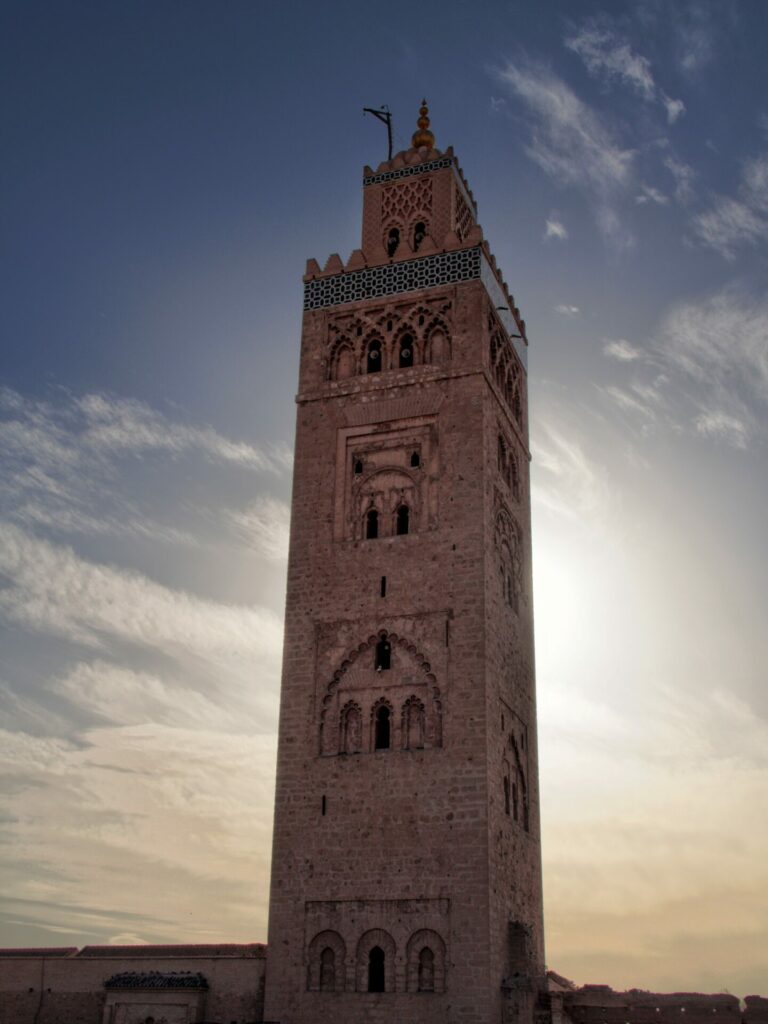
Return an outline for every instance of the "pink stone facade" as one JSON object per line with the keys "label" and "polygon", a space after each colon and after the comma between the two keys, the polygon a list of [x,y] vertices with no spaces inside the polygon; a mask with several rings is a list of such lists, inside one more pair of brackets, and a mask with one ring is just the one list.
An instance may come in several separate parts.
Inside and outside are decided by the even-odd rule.
{"label": "pink stone facade", "polygon": [[[302,336],[271,893],[266,1018],[288,1024],[400,1021],[409,1024],[533,1019],[533,1006],[544,977],[533,651],[526,375],[517,342],[525,347],[524,326],[482,240],[473,201],[451,152],[413,150],[365,175],[363,245],[345,265],[335,256],[324,267],[308,263],[307,285],[330,278],[337,294],[305,312]],[[434,284],[414,289],[422,261],[465,249],[483,256],[507,304],[509,333],[480,274],[436,266]],[[366,267],[390,272],[367,278],[380,293],[344,301]]]}

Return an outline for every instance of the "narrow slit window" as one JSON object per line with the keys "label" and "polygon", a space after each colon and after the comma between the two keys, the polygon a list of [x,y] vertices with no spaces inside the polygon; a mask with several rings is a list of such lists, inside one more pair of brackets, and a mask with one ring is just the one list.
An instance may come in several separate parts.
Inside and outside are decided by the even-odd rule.
{"label": "narrow slit window", "polygon": [[375,750],[386,750],[390,748],[391,742],[391,713],[389,707],[382,705],[376,710],[375,721],[375,727],[374,746]]}
{"label": "narrow slit window", "polygon": [[323,795],[321,801],[321,812],[322,816],[326,816],[327,806],[327,799],[325,795]]}
{"label": "narrow slit window", "polygon": [[401,338],[399,354],[399,368],[411,368],[414,364],[413,338],[408,333]]}
{"label": "narrow slit window", "polygon": [[363,462],[359,459],[354,460],[354,475],[361,475],[363,471]]}
{"label": "narrow slit window", "polygon": [[413,452],[410,459],[410,466],[413,468],[419,468],[421,464],[420,454],[417,452]]}
{"label": "narrow slit window", "polygon": [[368,975],[368,992],[385,992],[385,952],[378,946],[374,946],[369,952]]}
{"label": "narrow slit window", "polygon": [[382,356],[381,343],[377,338],[368,345],[366,364],[366,372],[370,374],[378,372],[382,369]]}
{"label": "narrow slit window", "polygon": [[409,533],[410,517],[410,511],[407,505],[402,505],[397,509],[396,518],[396,535],[405,535]]}
{"label": "narrow slit window", "polygon": [[335,987],[335,953],[330,947],[326,947],[321,953],[320,964],[320,991],[334,991]]}
{"label": "narrow slit window", "polygon": [[435,960],[434,953],[428,947],[424,947],[419,954],[418,975],[418,991],[423,992],[433,992],[435,989]]}
{"label": "narrow slit window", "polygon": [[382,575],[380,582],[380,594],[381,598],[386,597],[387,583],[387,577]]}
{"label": "narrow slit window", "polygon": [[378,512],[374,509],[370,509],[366,515],[365,532],[366,539],[376,539],[378,536],[378,530],[379,526],[378,519]]}
{"label": "narrow slit window", "polygon": [[389,642],[386,638],[381,638],[376,645],[375,652],[375,659],[374,666],[375,670],[380,671],[389,670],[391,663],[391,646]]}

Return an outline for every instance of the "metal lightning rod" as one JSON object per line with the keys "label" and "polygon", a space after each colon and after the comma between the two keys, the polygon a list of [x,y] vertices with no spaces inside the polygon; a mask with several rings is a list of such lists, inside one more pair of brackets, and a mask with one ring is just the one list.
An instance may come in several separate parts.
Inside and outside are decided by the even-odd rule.
{"label": "metal lightning rod", "polygon": [[392,115],[387,105],[383,105],[380,109],[368,108],[363,108],[363,113],[370,113],[381,121],[386,124],[388,137],[388,160],[392,160]]}

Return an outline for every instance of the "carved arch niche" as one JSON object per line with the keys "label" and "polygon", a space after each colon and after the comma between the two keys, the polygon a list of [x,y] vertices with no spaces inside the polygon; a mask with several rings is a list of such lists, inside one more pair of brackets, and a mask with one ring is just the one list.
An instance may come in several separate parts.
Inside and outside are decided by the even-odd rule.
{"label": "carved arch niche", "polygon": [[517,614],[520,610],[523,602],[522,539],[522,530],[505,504],[500,503],[496,514],[494,535],[502,593],[505,601]]}
{"label": "carved arch niche", "polygon": [[346,948],[343,938],[336,931],[326,930],[317,934],[310,943],[308,951],[308,966],[307,987],[308,991],[341,992],[345,990],[345,972]]}
{"label": "carved arch niche", "polygon": [[[368,638],[347,654],[322,692],[319,711],[319,753],[324,756],[363,754],[386,750],[393,756],[402,751],[442,747],[442,725],[443,703],[441,692],[430,664],[412,642],[396,633],[382,630]],[[375,724],[376,712],[382,707],[389,707],[389,742],[387,748],[377,747]],[[377,665],[376,650],[383,640],[389,644],[390,655],[389,668],[383,670]]]}

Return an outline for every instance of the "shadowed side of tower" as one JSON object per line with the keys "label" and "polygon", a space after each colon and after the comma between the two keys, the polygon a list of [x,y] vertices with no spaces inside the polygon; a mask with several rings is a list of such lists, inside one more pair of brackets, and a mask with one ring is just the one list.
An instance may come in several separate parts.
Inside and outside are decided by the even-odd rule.
{"label": "shadowed side of tower", "polygon": [[332,255],[323,269],[309,260],[305,288],[278,759],[265,1019],[288,1024],[391,1022],[414,1024],[531,1020],[544,967],[531,594],[525,327],[476,223],[476,206],[451,149],[436,150],[424,103],[411,149],[364,175],[363,240],[346,265]]}

